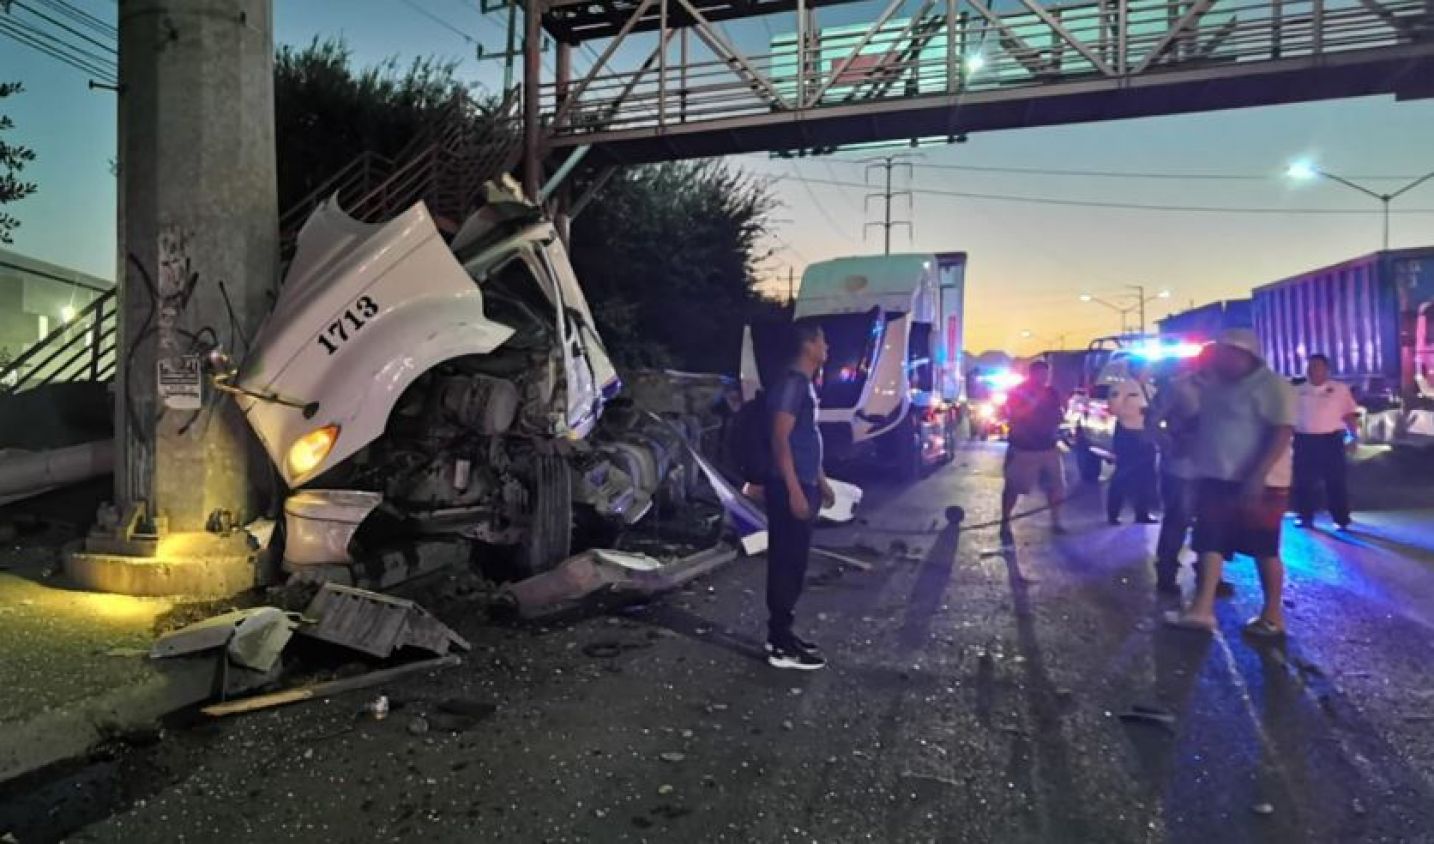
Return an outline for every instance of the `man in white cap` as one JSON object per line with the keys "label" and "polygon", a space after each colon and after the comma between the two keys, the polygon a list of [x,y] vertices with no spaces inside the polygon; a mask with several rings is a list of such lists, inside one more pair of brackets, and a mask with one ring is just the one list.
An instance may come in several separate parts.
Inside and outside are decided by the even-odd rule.
{"label": "man in white cap", "polygon": [[1213,354],[1210,379],[1201,390],[1199,426],[1193,455],[1199,482],[1193,547],[1199,556],[1199,582],[1195,599],[1183,613],[1171,613],[1166,620],[1177,627],[1207,631],[1215,629],[1214,604],[1227,554],[1243,554],[1256,559],[1264,597],[1263,611],[1243,628],[1252,637],[1279,638],[1286,632],[1282,600],[1284,567],[1279,555],[1281,524],[1288,505],[1292,471],[1291,445],[1295,420],[1295,401],[1292,387],[1263,363],[1256,335],[1248,329],[1229,329],[1221,334]]}

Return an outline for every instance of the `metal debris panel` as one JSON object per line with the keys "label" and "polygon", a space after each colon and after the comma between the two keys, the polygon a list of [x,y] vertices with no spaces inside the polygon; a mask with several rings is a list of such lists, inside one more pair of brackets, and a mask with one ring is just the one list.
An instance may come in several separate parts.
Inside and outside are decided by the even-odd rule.
{"label": "metal debris panel", "polygon": [[300,630],[306,636],[355,649],[379,658],[385,658],[404,646],[418,648],[442,655],[454,648],[466,651],[470,649],[469,643],[414,602],[357,588],[326,582],[304,613],[313,623]]}

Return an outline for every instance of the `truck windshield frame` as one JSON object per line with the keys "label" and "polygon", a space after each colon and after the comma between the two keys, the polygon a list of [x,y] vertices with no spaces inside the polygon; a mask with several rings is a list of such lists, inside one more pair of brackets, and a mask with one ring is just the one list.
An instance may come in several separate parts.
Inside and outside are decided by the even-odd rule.
{"label": "truck windshield frame", "polygon": [[881,308],[875,307],[865,312],[826,315],[819,318],[829,349],[827,362],[823,368],[818,389],[822,407],[833,408],[853,408],[859,404],[884,338],[887,323],[903,315],[898,313],[884,314]]}

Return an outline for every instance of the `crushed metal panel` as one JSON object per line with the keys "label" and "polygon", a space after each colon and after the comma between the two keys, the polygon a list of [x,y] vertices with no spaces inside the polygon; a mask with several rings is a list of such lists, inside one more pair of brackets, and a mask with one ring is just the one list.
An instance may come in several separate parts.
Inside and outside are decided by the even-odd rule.
{"label": "crushed metal panel", "polygon": [[227,647],[228,658],[237,665],[263,672],[271,670],[292,634],[297,622],[282,610],[272,607],[257,607],[222,614],[169,633],[157,640],[151,649],[150,656],[156,659],[182,656]]}
{"label": "crushed metal panel", "polygon": [[298,624],[296,617],[272,607],[263,607],[257,612],[242,620],[235,627],[233,636],[227,647],[228,658],[237,665],[261,672],[267,672],[273,669]]}
{"label": "crushed metal panel", "polygon": [[465,651],[470,649],[469,643],[414,602],[356,588],[326,582],[304,613],[315,622],[299,631],[307,636],[354,649],[383,659],[404,646],[419,648],[441,655],[455,647]]}

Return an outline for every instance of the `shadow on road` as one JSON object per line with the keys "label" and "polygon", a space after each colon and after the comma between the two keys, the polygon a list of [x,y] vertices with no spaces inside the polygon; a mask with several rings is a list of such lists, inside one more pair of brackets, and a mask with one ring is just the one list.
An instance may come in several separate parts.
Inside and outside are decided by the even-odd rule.
{"label": "shadow on road", "polygon": [[949,525],[937,537],[916,576],[906,603],[905,621],[898,635],[898,645],[902,652],[914,652],[925,646],[930,638],[931,627],[946,598],[946,591],[956,567],[962,529],[957,525]]}

